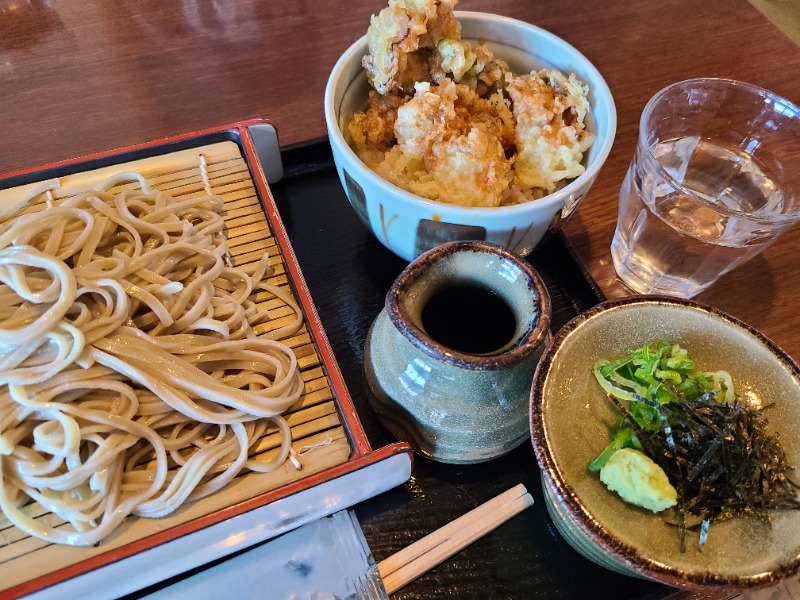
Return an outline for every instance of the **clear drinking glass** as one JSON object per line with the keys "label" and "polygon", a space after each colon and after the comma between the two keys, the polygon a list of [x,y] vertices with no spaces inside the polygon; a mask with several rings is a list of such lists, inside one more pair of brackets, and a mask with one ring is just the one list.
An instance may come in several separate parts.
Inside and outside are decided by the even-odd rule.
{"label": "clear drinking glass", "polygon": [[623,282],[635,292],[690,297],[698,294],[731,269],[758,254],[800,218],[800,108],[782,97],[750,84],[724,79],[692,79],[665,87],[648,102],[642,114],[637,148],[620,191],[618,223],[610,250],[616,271]]}

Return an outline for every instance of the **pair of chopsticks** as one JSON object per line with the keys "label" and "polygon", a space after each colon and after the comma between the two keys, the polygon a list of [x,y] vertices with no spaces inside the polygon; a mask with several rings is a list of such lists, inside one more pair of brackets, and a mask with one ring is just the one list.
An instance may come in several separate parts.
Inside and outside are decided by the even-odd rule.
{"label": "pair of chopsticks", "polygon": [[533,499],[521,483],[481,505],[377,564],[387,594],[393,593],[437,565],[533,504]]}

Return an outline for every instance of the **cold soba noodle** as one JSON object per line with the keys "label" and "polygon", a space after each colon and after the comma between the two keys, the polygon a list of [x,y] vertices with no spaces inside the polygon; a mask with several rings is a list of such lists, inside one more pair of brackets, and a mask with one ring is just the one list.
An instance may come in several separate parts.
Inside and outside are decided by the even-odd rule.
{"label": "cold soba noodle", "polygon": [[[266,259],[248,269],[231,267],[221,211],[222,199],[213,195],[177,200],[151,189],[140,174],[123,174],[103,184],[100,189],[61,201],[25,199],[0,215],[0,508],[18,528],[47,541],[75,545],[94,544],[110,534],[130,514],[157,518],[223,487],[244,469],[267,473],[284,463],[290,451],[290,428],[280,415],[298,400],[304,387],[293,351],[277,339],[293,335],[302,326],[302,315],[294,301],[278,288],[261,282],[267,270]],[[297,315],[291,324],[257,338],[252,328],[268,319],[249,298],[256,289],[266,290],[291,306]],[[248,453],[268,428],[277,428],[281,439],[280,450],[270,461],[257,460]],[[31,500],[69,523],[57,528],[29,515]],[[105,190],[124,178],[138,179],[142,189],[113,195]]]}

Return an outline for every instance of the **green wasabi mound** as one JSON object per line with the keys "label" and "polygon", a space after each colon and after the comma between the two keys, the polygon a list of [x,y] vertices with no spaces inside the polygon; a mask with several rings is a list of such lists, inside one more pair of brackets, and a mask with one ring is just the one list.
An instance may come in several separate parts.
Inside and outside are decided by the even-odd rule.
{"label": "green wasabi mound", "polygon": [[622,448],[612,454],[600,471],[600,479],[609,489],[615,492],[626,502],[639,506],[654,512],[659,512],[676,505],[677,501],[677,491],[670,483],[664,471],[651,459],[640,451],[630,448]]}

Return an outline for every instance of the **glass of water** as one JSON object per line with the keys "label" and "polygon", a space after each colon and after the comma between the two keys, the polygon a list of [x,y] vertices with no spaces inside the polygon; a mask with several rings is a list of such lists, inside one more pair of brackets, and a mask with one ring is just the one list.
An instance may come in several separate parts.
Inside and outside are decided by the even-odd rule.
{"label": "glass of water", "polygon": [[800,108],[787,100],[753,85],[726,79],[691,79],[665,87],[648,102],[642,114],[637,148],[620,191],[618,223],[610,249],[617,274],[632,291],[686,297],[695,296],[737,265],[757,255],[800,218]]}

